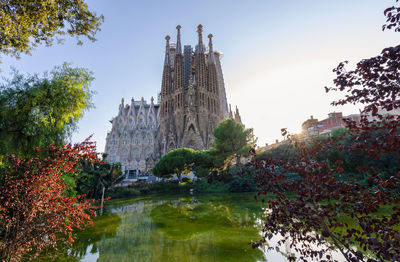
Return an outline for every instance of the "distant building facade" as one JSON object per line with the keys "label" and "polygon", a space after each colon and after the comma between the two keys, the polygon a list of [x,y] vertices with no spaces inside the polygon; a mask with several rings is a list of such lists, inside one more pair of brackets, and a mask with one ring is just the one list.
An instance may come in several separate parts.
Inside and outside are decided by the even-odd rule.
{"label": "distant building facade", "polygon": [[302,123],[302,133],[306,136],[311,136],[318,135],[319,133],[319,126],[318,119],[313,118],[313,116],[311,116],[310,119],[309,119]]}
{"label": "distant building facade", "polygon": [[[378,109],[377,114],[385,117],[386,116],[390,115],[395,116],[400,116],[400,110],[399,108],[388,111],[382,108],[383,107],[378,107]],[[376,116],[372,116],[372,113],[370,112],[367,114],[366,114],[368,121],[372,121],[380,119]]]}
{"label": "distant building facade", "polygon": [[112,126],[111,131],[107,134],[105,152],[107,155],[107,161],[112,162],[120,162],[126,172],[127,177],[134,177],[147,176],[148,169],[152,168],[159,157],[156,150],[155,144],[157,140],[157,131],[159,127],[159,104],[154,104],[154,100],[152,97],[149,105],[143,98],[139,101],[135,101],[132,97],[130,104],[124,104],[123,98],[119,107],[118,115],[111,120]]}
{"label": "distant building facade", "polygon": [[302,134],[305,136],[315,136],[321,134],[326,134],[337,128],[344,127],[346,126],[344,119],[350,119],[358,123],[360,122],[361,118],[360,114],[352,114],[347,116],[343,116],[342,112],[333,112],[328,114],[328,118],[319,121],[312,116],[302,124]]}
{"label": "distant building facade", "polygon": [[149,171],[162,156],[173,149],[182,148],[192,148],[196,150],[202,150],[210,148],[214,139],[213,131],[224,118],[232,117],[238,122],[242,122],[237,106],[235,113],[228,107],[220,59],[222,54],[213,50],[212,35],[209,34],[208,51],[203,43],[202,36],[203,29],[201,25],[197,26],[198,42],[194,49],[189,45],[185,45],[182,52],[180,28],[178,24],[177,29],[177,43],[170,43],[170,37],[166,36],[166,47],[159,103],[155,104],[153,98],[149,104],[143,99],[139,101],[132,100],[130,104],[125,105],[123,99],[120,105],[118,115],[111,120],[112,130],[107,134],[105,151],[108,155],[107,160],[111,162],[120,162],[128,177],[134,178],[147,177]]}

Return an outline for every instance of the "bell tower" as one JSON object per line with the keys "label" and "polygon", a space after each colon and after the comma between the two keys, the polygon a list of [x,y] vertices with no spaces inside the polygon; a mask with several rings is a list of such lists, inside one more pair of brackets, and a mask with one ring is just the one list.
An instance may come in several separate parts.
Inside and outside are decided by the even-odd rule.
{"label": "bell tower", "polygon": [[199,150],[207,149],[211,147],[213,140],[213,130],[228,114],[227,105],[220,61],[220,53],[215,53],[213,45],[213,35],[209,33],[208,53],[203,42],[203,27],[200,23],[197,28],[198,40],[194,54],[190,45],[184,45],[184,53],[182,53],[181,34],[181,25],[176,26],[177,31],[176,46],[172,51],[169,43],[170,37],[166,36],[166,46],[164,66],[162,79],[161,96],[160,126],[158,134],[159,148],[162,155],[173,149],[187,147]]}

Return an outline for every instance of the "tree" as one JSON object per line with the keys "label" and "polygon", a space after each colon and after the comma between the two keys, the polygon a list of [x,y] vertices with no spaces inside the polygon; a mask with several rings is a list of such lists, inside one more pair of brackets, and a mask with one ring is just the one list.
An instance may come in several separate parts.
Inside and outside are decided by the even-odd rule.
{"label": "tree", "polygon": [[233,118],[229,118],[222,121],[214,130],[214,141],[213,148],[217,156],[223,157],[225,159],[231,156],[235,155],[237,165],[240,165],[240,156],[249,154],[251,148],[255,146],[256,141],[254,137],[252,129],[246,129],[241,123],[237,123]]}
{"label": "tree", "polygon": [[41,151],[39,156],[26,159],[13,155],[9,155],[5,174],[0,184],[0,257],[6,261],[17,261],[28,254],[34,257],[47,247],[55,247],[57,243],[63,242],[70,245],[74,238],[74,231],[92,223],[92,218],[97,207],[93,201],[84,200],[82,196],[72,197],[65,194],[65,186],[60,175],[76,172],[77,165],[81,160],[92,161],[97,161],[94,143],[87,140],[82,143],[74,145],[66,145],[61,148],[50,145]]}
{"label": "tree", "polygon": [[126,176],[122,176],[121,165],[120,163],[112,163],[104,162],[99,160],[93,161],[82,160],[79,166],[79,170],[76,175],[75,180],[78,194],[85,194],[87,198],[101,199],[103,187],[105,191],[106,191],[116,184],[122,180]]}
{"label": "tree", "polygon": [[88,70],[81,68],[72,68],[67,64],[63,64],[62,66],[54,68],[50,73],[46,73],[42,78],[36,75],[26,77],[14,70],[13,77],[0,86],[0,155],[11,154],[17,154],[21,156],[29,156],[35,153],[35,147],[42,147],[52,143],[56,145],[62,145],[67,137],[69,136],[76,126],[77,121],[83,116],[84,111],[89,109],[92,105],[91,103],[92,93],[89,89],[90,84],[93,80],[93,74]]}
{"label": "tree", "polygon": [[[400,170],[400,161],[398,161],[398,155],[394,153],[381,155],[377,158],[374,158],[364,153],[360,150],[342,150],[342,148],[349,147],[354,143],[355,135],[349,133],[347,128],[336,128],[330,134],[331,140],[335,141],[334,145],[325,151],[319,152],[317,159],[320,161],[327,161],[328,166],[334,166],[337,161],[341,161],[343,172],[340,176],[341,179],[352,179],[356,178],[361,179],[367,182],[365,178],[362,174],[364,169],[374,167],[375,170],[381,178],[389,178],[389,177],[397,174],[398,170]],[[277,160],[290,160],[294,161],[296,158],[296,152],[292,145],[288,141],[276,147],[267,150],[255,156],[257,160],[262,160],[267,158],[271,158]],[[318,140],[325,140],[329,137],[325,135],[322,135],[308,139],[308,144],[319,143]],[[371,142],[383,133],[381,129],[370,134],[369,142]]]}
{"label": "tree", "polygon": [[181,182],[181,173],[187,173],[191,171],[195,163],[195,158],[196,154],[193,149],[185,148],[179,148],[181,149],[176,149],[169,152],[160,159],[152,170],[153,174],[158,177],[171,178],[175,174],[176,174],[179,182]]}
{"label": "tree", "polygon": [[194,162],[192,170],[194,171],[197,178],[201,178],[205,177],[210,176],[209,178],[214,181],[214,176],[218,173],[220,169],[223,165],[226,158],[223,156],[217,154],[216,150],[212,149],[209,150],[197,151],[196,150],[194,157]]}
{"label": "tree", "polygon": [[[256,196],[264,201],[262,194],[270,193],[273,197],[268,203],[270,212],[266,216],[263,229],[264,237],[260,242],[254,243],[254,247],[261,245],[275,234],[280,234],[284,237],[278,244],[288,241],[295,246],[301,255],[300,259],[304,261],[309,257],[327,261],[334,261],[329,251],[338,249],[347,261],[400,261],[400,234],[398,228],[400,221],[400,170],[396,171],[397,175],[389,177],[381,177],[374,166],[359,168],[359,172],[370,183],[366,185],[359,180],[344,181],[338,178],[343,171],[343,162],[339,160],[334,162],[318,158],[322,154],[336,147],[339,152],[349,152],[360,151],[367,157],[376,159],[388,155],[397,155],[396,161],[400,161],[400,134],[399,130],[400,116],[395,114],[389,115],[379,113],[382,109],[388,111],[400,108],[400,46],[384,48],[381,55],[360,61],[354,70],[346,70],[344,61],[335,70],[334,88],[326,88],[326,92],[337,91],[347,91],[345,98],[331,103],[337,105],[361,103],[366,105],[362,113],[361,124],[347,119],[347,130],[344,134],[324,139],[314,140],[311,144],[287,133],[285,128],[281,132],[289,140],[296,153],[296,159],[277,159],[267,158],[261,161],[253,162],[260,190]],[[399,28],[399,15],[400,7],[392,7],[384,11],[388,23],[383,29]],[[295,173],[299,176],[294,182],[287,179],[287,173]],[[348,135],[352,135],[351,143],[340,143]],[[390,213],[382,215],[378,213],[384,206]],[[367,116],[372,116],[376,120],[370,121]],[[294,192],[290,196],[287,192]],[[296,259],[291,257],[292,262]]]}
{"label": "tree", "polygon": [[29,54],[32,49],[39,44],[52,45],[55,38],[62,37],[67,34],[78,39],[78,44],[82,43],[78,36],[86,36],[90,41],[95,41],[95,34],[100,30],[100,26],[105,18],[101,15],[99,16],[94,12],[90,10],[84,0],[55,0],[51,1],[39,0],[22,1],[20,0],[8,0],[6,1],[0,1],[0,53],[9,54],[19,57],[21,53],[25,53]]}

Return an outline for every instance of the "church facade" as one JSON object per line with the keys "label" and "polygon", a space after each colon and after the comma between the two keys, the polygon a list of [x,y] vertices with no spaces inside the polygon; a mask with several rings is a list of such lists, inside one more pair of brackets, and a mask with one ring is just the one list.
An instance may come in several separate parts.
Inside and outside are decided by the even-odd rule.
{"label": "church facade", "polygon": [[[213,131],[224,118],[233,117],[232,111],[228,107],[221,65],[220,61],[222,54],[213,49],[212,34],[208,34],[208,49],[203,42],[203,29],[202,25],[197,26],[198,40],[193,50],[192,46],[186,44],[182,49],[181,40],[181,28],[178,24],[176,43],[170,43],[170,36],[166,36],[166,46],[159,103],[155,104],[153,98],[149,104],[143,99],[139,101],[132,100],[130,104],[124,105],[124,101],[120,104],[118,115],[111,120],[112,130],[107,134],[105,151],[108,155],[107,162],[120,162],[128,174],[136,175],[152,168],[160,157],[170,151],[177,148],[192,148],[196,150],[203,150],[211,147],[213,140]],[[237,107],[234,115],[240,122],[240,117]]]}
{"label": "church facade", "polygon": [[118,115],[111,120],[112,127],[111,131],[107,134],[105,152],[107,156],[106,160],[113,163],[120,162],[124,171],[128,177],[137,177],[140,175],[146,176],[147,170],[153,167],[160,156],[156,150],[157,138],[157,132],[159,128],[159,104],[154,104],[154,99],[152,98],[149,104],[143,98],[139,101],[135,101],[132,97],[130,104],[124,104],[124,98],[119,106]]}

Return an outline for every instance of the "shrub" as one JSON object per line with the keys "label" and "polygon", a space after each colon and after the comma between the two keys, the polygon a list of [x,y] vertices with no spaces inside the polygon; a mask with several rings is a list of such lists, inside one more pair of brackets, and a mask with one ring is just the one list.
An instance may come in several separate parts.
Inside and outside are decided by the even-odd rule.
{"label": "shrub", "polygon": [[132,188],[128,187],[124,188],[119,187],[121,188],[117,188],[112,191],[109,192],[109,196],[112,198],[128,198],[135,197],[141,195],[141,193],[139,190]]}
{"label": "shrub", "polygon": [[199,180],[195,183],[193,188],[195,192],[202,193],[216,193],[229,192],[229,185],[226,185],[221,183],[217,181],[211,182],[213,183],[208,183],[206,179],[201,179],[203,180]]}
{"label": "shrub", "polygon": [[246,175],[242,176],[239,176],[232,180],[229,184],[229,191],[232,192],[255,192],[257,189],[257,185],[254,180],[254,177],[250,175]]}
{"label": "shrub", "polygon": [[0,256],[4,261],[17,260],[28,254],[37,256],[44,248],[55,247],[58,242],[69,244],[73,243],[74,231],[92,223],[92,217],[96,208],[93,201],[85,201],[82,196],[73,197],[68,195],[61,175],[74,173],[79,162],[84,159],[91,161],[97,160],[94,143],[86,141],[75,146],[67,145],[60,149],[53,146],[49,146],[41,152],[47,157],[36,157],[29,159],[23,159],[12,155],[8,157],[8,165],[4,168],[6,172],[0,184]]}

